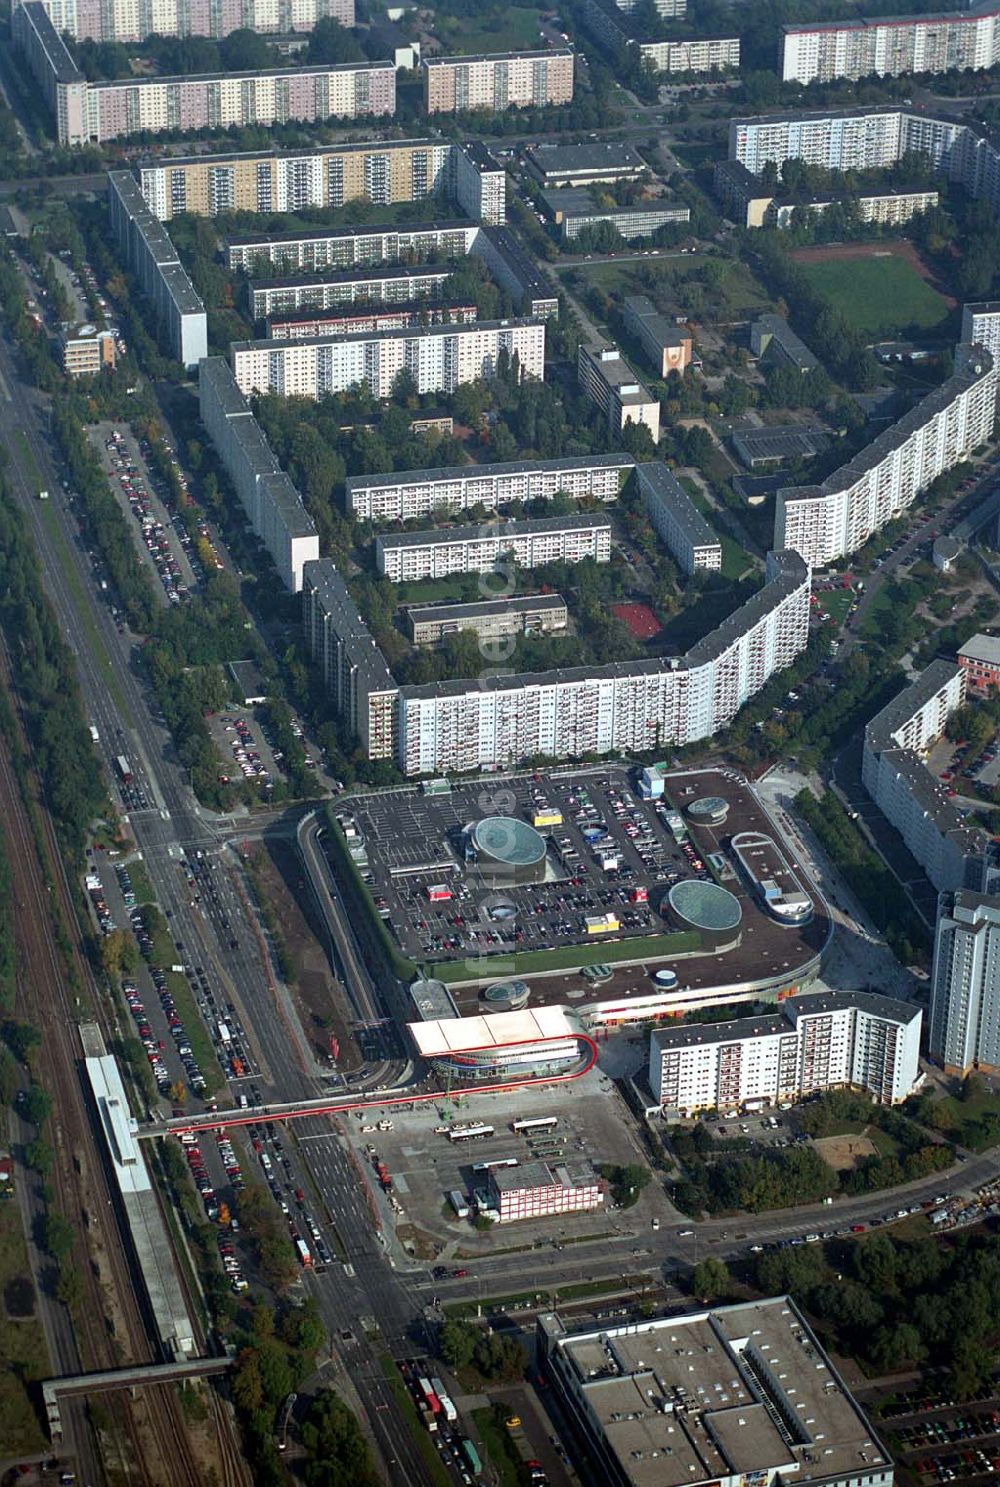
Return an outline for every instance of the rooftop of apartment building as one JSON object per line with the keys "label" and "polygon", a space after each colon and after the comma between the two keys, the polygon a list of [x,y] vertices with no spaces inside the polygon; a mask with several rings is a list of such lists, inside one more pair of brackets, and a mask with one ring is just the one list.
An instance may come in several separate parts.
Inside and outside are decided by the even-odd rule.
{"label": "rooftop of apartment building", "polygon": [[[268,150],[177,155],[166,154],[143,158],[134,162],[134,171],[169,169],[174,167],[201,166],[208,168],[225,164],[274,160],[295,160],[365,152],[387,152],[415,148],[453,148],[453,141],[421,137],[399,139],[358,141],[299,148],[277,148]],[[469,146],[462,146],[468,152]]]}
{"label": "rooftop of apartment building", "polygon": [[492,478],[498,476],[538,472],[569,472],[587,468],[630,470],[635,467],[635,459],[625,454],[600,454],[550,459],[525,460],[398,471],[350,477],[345,480],[345,488],[349,496],[354,489],[394,488],[399,485],[445,482],[464,479]]}
{"label": "rooftop of apartment building", "polygon": [[265,338],[231,342],[230,353],[273,350],[291,351],[307,349],[311,347],[377,340],[474,334],[486,331],[541,326],[541,322],[529,317],[502,320],[480,321],[469,323],[448,323],[369,332],[347,332],[329,336],[316,336],[291,340],[271,339]]}
{"label": "rooftop of apartment building", "polygon": [[134,76],[127,78],[95,82],[88,85],[92,90],[112,90],[152,86],[198,85],[216,82],[238,83],[264,77],[277,79],[282,78],[319,77],[334,73],[349,73],[387,68],[395,76],[395,64],[387,58],[372,62],[366,59],[359,62],[339,64],[324,64],[296,67],[264,67],[237,72],[215,72],[173,75]]}
{"label": "rooftop of apartment building", "polygon": [[659,657],[594,666],[559,668],[544,672],[515,675],[484,675],[474,680],[464,679],[401,687],[401,696],[415,700],[447,696],[461,696],[471,691],[496,691],[578,683],[670,673],[710,663],[806,580],[808,569],[804,560],[796,552],[787,551],[771,555],[779,560],[781,572],[683,656]]}
{"label": "rooftop of apartment building", "polygon": [[580,352],[608,386],[614,389],[623,404],[646,402],[652,401],[652,396],[617,347],[594,345],[588,347],[581,345]]}
{"label": "rooftop of apartment building", "polygon": [[534,595],[519,595],[501,599],[426,605],[415,604],[403,606],[408,620],[415,625],[464,619],[488,618],[508,614],[527,614],[566,610],[566,602],[560,594],[538,594]]}
{"label": "rooftop of apartment building", "polygon": [[55,30],[45,5],[39,0],[23,0],[21,7],[45,51],[48,64],[56,82],[67,85],[87,83],[85,76],[76,65],[61,35]]}
{"label": "rooftop of apartment building", "polygon": [[418,547],[440,544],[474,542],[495,537],[502,539],[523,535],[542,535],[549,532],[610,530],[610,518],[605,516],[568,515],[524,520],[504,520],[493,519],[482,523],[385,534],[378,536],[375,542],[387,548]]}
{"label": "rooftop of apartment building", "polygon": [[718,545],[719,538],[672,472],[661,461],[656,460],[639,464],[638,469],[640,489],[662,498],[668,505],[670,514],[689,542],[695,547]]}
{"label": "rooftop of apartment building", "polygon": [[480,63],[492,63],[529,60],[549,60],[553,58],[572,58],[575,54],[573,46],[565,46],[531,50],[473,54],[467,55],[442,55],[422,59],[422,67],[427,68],[466,65]]}
{"label": "rooftop of apartment building", "polygon": [[959,669],[954,662],[939,658],[931,662],[917,678],[907,686],[869,721],[865,730],[865,742],[867,747],[876,752],[897,747],[898,741],[896,736],[956,675]]}
{"label": "rooftop of apartment building", "polygon": [[525,294],[555,298],[556,291],[535,260],[525,249],[514,231],[508,226],[481,226],[480,232],[485,240],[493,244],[521,285]]}
{"label": "rooftop of apartment building", "polygon": [[279,245],[305,241],[364,238],[374,236],[395,236],[410,237],[417,234],[428,234],[452,231],[483,230],[468,219],[447,219],[441,221],[391,225],[370,224],[345,228],[301,228],[283,233],[236,233],[228,235],[227,246],[234,247]]}
{"label": "rooftop of apartment building", "polygon": [[332,627],[348,654],[351,664],[359,669],[364,690],[371,692],[395,692],[396,684],[382,653],[361,616],[342,576],[331,559],[323,558],[304,564],[303,578],[308,587],[316,592],[319,606],[330,617]]}
{"label": "rooftop of apartment building", "polygon": [[[383,266],[370,269],[364,266],[345,270],[321,270],[278,278],[251,278],[247,285],[250,292],[280,289],[293,290],[328,284],[389,281],[425,274],[447,276],[453,270],[446,262],[435,264]],[[349,313],[351,301],[345,301],[343,305],[323,310],[318,306],[301,306],[302,311],[312,311],[318,315],[338,312]]]}
{"label": "rooftop of apartment building", "polygon": [[850,487],[875,468],[935,416],[944,411],[960,396],[976,385],[993,368],[993,359],[985,348],[956,347],[956,360],[962,360],[960,353],[973,351],[943,384],[933,390],[898,420],[879,434],[850,460],[817,485],[787,488],[782,494],[793,499],[807,499],[831,495]]}
{"label": "rooftop of apartment building", "polygon": [[891,748],[884,751],[883,756],[902,778],[910,795],[926,820],[934,826],[940,836],[948,838],[963,856],[978,856],[982,854],[988,841],[986,835],[979,829],[968,825],[964,816],[947,794],[944,785],[934,777],[914,751],[904,748]]}
{"label": "rooftop of apartment building", "polygon": [[910,14],[869,17],[845,17],[837,20],[791,23],[782,26],[785,34],[793,33],[838,31],[848,29],[856,30],[877,27],[898,27],[915,24],[938,25],[945,22],[970,21],[993,15],[1000,15],[1000,9],[995,0],[987,0],[986,5],[972,6],[965,10],[948,10],[918,14]]}
{"label": "rooftop of apartment building", "polygon": [[1000,666],[1000,637],[977,633],[964,643],[958,651],[958,656],[993,666]]}
{"label": "rooftop of apartment building", "polygon": [[223,356],[212,356],[201,360],[199,368],[199,384],[210,385],[224,415],[230,417],[241,415],[251,416],[248,404],[233,376],[231,368]]}

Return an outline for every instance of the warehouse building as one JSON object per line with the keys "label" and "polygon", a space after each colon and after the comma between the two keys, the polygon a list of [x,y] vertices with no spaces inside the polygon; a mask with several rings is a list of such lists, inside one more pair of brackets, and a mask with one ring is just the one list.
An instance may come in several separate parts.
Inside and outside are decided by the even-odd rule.
{"label": "warehouse building", "polygon": [[610,435],[618,435],[629,422],[644,424],[649,430],[653,444],[658,443],[660,430],[660,404],[640,381],[616,345],[588,346],[581,344],[578,351],[578,382],[590,399],[607,416]]}
{"label": "warehouse building", "polygon": [[418,393],[448,392],[465,383],[494,376],[505,357],[510,366],[520,368],[520,377],[541,379],[544,375],[545,323],[518,319],[506,321],[483,321],[468,325],[443,325],[290,341],[265,339],[230,343],[230,357],[236,382],[247,397],[254,393],[316,398],[345,391],[363,382],[377,399],[388,399],[401,372],[411,374]]}
{"label": "warehouse building", "polygon": [[571,46],[535,51],[494,53],[471,56],[440,56],[422,59],[421,66],[424,85],[424,106],[429,115],[440,113],[463,113],[479,109],[495,113],[517,108],[538,108],[569,103],[573,97],[574,73],[574,52]]}
{"label": "warehouse building", "polygon": [[282,471],[223,357],[204,358],[199,367],[199,407],[201,420],[231,481],[252,528],[272,558],[285,585],[294,594],[302,588],[304,565],[319,558],[319,541],[314,524],[289,476]]}
{"label": "warehouse building", "polygon": [[643,497],[651,524],[683,572],[689,576],[698,571],[721,571],[722,563],[721,543],[706,520],[671,471],[661,461],[651,461],[637,466],[638,488]]}
{"label": "warehouse building", "polygon": [[965,703],[966,672],[959,666],[941,659],[934,661],[866,726],[862,760],[862,778],[865,788],[940,893],[980,886],[986,839],[982,832],[968,825],[939,780],[928,770],[922,756],[944,731],[950,717]]}
{"label": "warehouse building", "polygon": [[781,489],[777,495],[774,543],[800,551],[815,568],[856,552],[875,533],[906,510],[937,477],[969,457],[977,447],[992,438],[996,415],[998,372],[991,356],[980,347],[958,346],[954,374],[819,485]]}
{"label": "warehouse building", "polygon": [[608,517],[580,516],[501,522],[381,535],[375,541],[376,572],[394,582],[409,582],[461,573],[493,572],[502,561],[527,570],[554,561],[574,563],[590,558],[597,562],[611,561],[611,525]]}
{"label": "warehouse building", "polygon": [[637,1321],[609,1322],[571,1332],[554,1312],[538,1316],[536,1350],[540,1365],[574,1427],[587,1444],[608,1487],[776,1487],[793,1482],[802,1487],[893,1487],[893,1461],[838,1374],[795,1302],[786,1295]]}
{"label": "warehouse building", "polygon": [[418,646],[435,645],[450,635],[466,631],[476,634],[481,641],[495,641],[517,634],[547,634],[565,630],[568,623],[568,611],[565,601],[559,594],[521,595],[479,602],[408,606],[405,610],[405,618],[412,642]]}
{"label": "warehouse building", "polygon": [[899,1104],[912,1093],[918,1081],[922,1009],[909,1003],[860,992],[803,993],[787,1000],[775,1015],[742,1018],[728,1022],[705,1024],[691,1023],[653,1030],[650,1040],[649,1082],[655,1099],[667,1116],[689,1118],[707,1110],[724,1113],[760,1110],[834,1088],[856,1088],[882,1104]]}
{"label": "warehouse building", "polygon": [[345,483],[345,507],[356,519],[380,522],[409,520],[442,511],[459,512],[479,505],[491,511],[515,502],[550,500],[560,493],[578,499],[617,500],[624,482],[636,465],[628,455],[609,454],[449,467],[348,477]]}
{"label": "warehouse building", "polygon": [[195,367],[208,353],[206,311],[161,223],[151,213],[133,176],[122,170],[108,173],[108,197],[111,232],[123,259],[152,305],[154,316],[172,355],[188,369]]}
{"label": "warehouse building", "polygon": [[633,145],[623,141],[592,141],[585,144],[568,145],[549,143],[532,146],[525,153],[525,163],[530,174],[547,189],[584,186],[637,179],[649,173],[649,167]]}

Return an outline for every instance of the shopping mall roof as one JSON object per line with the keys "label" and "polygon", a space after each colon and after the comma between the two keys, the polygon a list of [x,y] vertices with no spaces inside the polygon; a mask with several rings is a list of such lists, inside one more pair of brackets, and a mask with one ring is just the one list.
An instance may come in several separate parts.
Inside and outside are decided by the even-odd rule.
{"label": "shopping mall roof", "polygon": [[425,1022],[409,1025],[409,1033],[418,1051],[423,1057],[432,1058],[451,1053],[517,1046],[563,1038],[568,1039],[579,1037],[579,1032],[566,1007],[558,1005],[515,1011]]}

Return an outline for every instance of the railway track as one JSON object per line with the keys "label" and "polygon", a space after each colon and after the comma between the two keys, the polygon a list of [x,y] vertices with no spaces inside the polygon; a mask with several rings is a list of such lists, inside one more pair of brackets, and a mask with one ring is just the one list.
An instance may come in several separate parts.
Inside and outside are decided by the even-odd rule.
{"label": "railway track", "polygon": [[[17,1010],[41,1031],[47,1089],[52,1098],[50,1128],[55,1157],[49,1178],[58,1210],[71,1224],[77,1237],[75,1257],[82,1285],[82,1299],[72,1315],[77,1358],[64,1332],[59,1356],[50,1360],[55,1371],[92,1371],[154,1361],[154,1352],[137,1298],[135,1277],[119,1231],[102,1157],[92,1137],[89,1108],[81,1082],[76,1007],[53,932],[51,904],[57,902],[71,935],[75,917],[49,817],[39,804],[51,882],[47,880],[7,741],[0,739],[0,801],[14,890],[19,977]],[[144,1421],[125,1399],[107,1412],[110,1419],[121,1419],[129,1439],[136,1480],[153,1487],[165,1482],[183,1487],[201,1487],[205,1472],[193,1453],[179,1399],[169,1387],[148,1390]],[[82,1402],[67,1406],[67,1421],[81,1463],[94,1483],[104,1478]],[[75,942],[69,951],[83,986],[89,987],[96,1010],[101,1001]],[[6,644],[0,642],[0,684],[15,701]],[[25,761],[31,757],[22,733],[19,741]],[[82,1147],[88,1159],[80,1165],[76,1156]]]}

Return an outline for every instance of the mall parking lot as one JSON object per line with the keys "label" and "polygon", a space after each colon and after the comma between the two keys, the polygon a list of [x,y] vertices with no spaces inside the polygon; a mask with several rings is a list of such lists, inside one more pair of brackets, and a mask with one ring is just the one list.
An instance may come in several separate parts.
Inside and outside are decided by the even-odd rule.
{"label": "mall parking lot", "polygon": [[[588,930],[586,919],[615,916],[607,932],[619,938],[657,933],[677,925],[664,923],[658,908],[669,887],[685,878],[708,879],[708,870],[693,840],[677,841],[666,823],[666,809],[637,797],[627,770],[605,766],[591,771],[523,776],[489,785],[461,786],[441,794],[396,791],[361,797],[343,809],[366,844],[376,907],[407,954],[418,960],[458,958],[596,942],[601,936]],[[518,884],[511,874],[489,880],[476,862],[466,862],[463,839],[466,828],[487,816],[513,816],[535,827],[546,839],[544,875],[538,883]]]}

